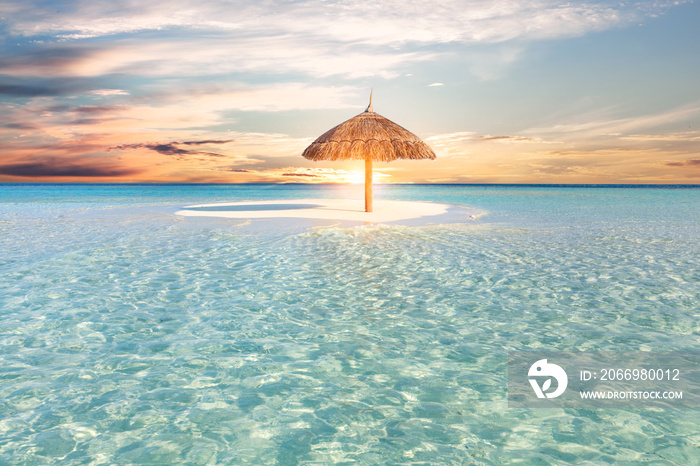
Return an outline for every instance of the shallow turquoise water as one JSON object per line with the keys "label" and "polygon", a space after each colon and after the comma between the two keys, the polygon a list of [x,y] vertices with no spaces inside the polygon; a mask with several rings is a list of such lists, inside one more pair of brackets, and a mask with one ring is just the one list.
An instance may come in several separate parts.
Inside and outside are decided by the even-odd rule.
{"label": "shallow turquoise water", "polygon": [[700,417],[697,410],[509,409],[506,402],[507,350],[700,350],[700,189],[648,189],[436,186],[377,186],[376,197],[458,203],[489,211],[480,221],[453,225],[308,229],[302,224],[258,223],[240,227],[241,221],[188,219],[171,215],[175,207],[204,202],[358,196],[356,187],[258,185],[254,186],[0,186],[0,305],[0,463],[124,464],[128,463],[255,464],[692,464],[700,461]]}

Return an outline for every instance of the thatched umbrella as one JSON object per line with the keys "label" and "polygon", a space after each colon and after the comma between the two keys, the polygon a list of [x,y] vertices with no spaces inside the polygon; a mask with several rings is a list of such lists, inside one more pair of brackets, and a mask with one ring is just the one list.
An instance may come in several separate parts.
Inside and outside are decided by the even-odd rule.
{"label": "thatched umbrella", "polygon": [[319,137],[308,147],[303,151],[303,157],[312,160],[365,160],[365,212],[372,212],[372,161],[387,162],[398,159],[435,159],[436,155],[420,138],[397,124],[374,112],[372,105],[372,93],[369,105],[364,112],[334,127]]}

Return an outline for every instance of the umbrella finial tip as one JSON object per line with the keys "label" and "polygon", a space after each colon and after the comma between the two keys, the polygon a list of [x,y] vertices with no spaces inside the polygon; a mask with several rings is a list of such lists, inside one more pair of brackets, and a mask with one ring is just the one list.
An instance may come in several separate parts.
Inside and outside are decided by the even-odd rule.
{"label": "umbrella finial tip", "polygon": [[374,112],[373,110],[372,103],[373,87],[371,90],[369,104],[366,110],[366,112]]}

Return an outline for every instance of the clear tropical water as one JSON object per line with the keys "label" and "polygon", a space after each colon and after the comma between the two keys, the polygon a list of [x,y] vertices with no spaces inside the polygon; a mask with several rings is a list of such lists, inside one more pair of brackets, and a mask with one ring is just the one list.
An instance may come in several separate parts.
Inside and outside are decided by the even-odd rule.
{"label": "clear tropical water", "polygon": [[700,350],[700,189],[650,189],[442,186],[376,186],[376,197],[464,204],[490,212],[481,219],[453,225],[308,228],[298,223],[242,225],[240,221],[190,219],[171,215],[180,206],[204,202],[356,196],[356,187],[268,185],[234,186],[1,185],[0,200],[0,464],[530,464],[698,464],[700,460],[700,417],[697,410],[649,409],[509,409],[506,402],[507,350]]}

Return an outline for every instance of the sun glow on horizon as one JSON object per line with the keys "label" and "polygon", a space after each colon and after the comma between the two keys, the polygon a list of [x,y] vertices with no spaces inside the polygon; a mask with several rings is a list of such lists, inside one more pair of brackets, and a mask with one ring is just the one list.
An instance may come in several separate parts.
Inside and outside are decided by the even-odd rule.
{"label": "sun glow on horizon", "polygon": [[[362,170],[349,170],[345,176],[341,178],[335,182],[346,184],[365,184],[365,172]],[[379,184],[386,183],[391,176],[377,171],[373,171],[373,184]]]}
{"label": "sun glow on horizon", "polygon": [[[356,184],[360,185],[365,183],[365,173],[363,169],[356,170],[319,168],[313,169],[302,169],[292,173],[284,173],[292,179],[299,177],[293,181],[296,182],[303,180],[302,182],[340,184]],[[386,183],[392,176],[375,170],[373,172],[373,184],[379,184]]]}
{"label": "sun glow on horizon", "polygon": [[351,170],[342,182],[352,184],[363,184],[365,181],[365,172],[358,170]]}

